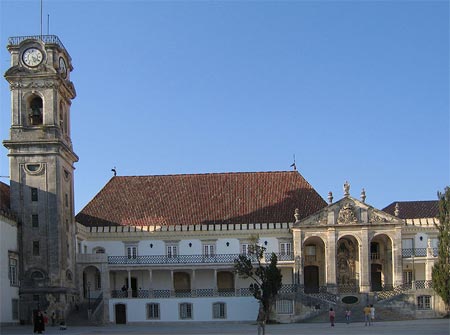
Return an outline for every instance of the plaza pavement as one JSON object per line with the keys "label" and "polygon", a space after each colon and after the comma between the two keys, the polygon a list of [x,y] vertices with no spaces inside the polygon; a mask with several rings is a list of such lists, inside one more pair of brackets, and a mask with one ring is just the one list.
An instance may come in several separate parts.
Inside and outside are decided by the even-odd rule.
{"label": "plaza pavement", "polygon": [[[393,321],[389,322],[377,322],[370,326],[364,326],[364,323],[356,322],[348,325],[344,323],[338,323],[333,328],[327,323],[272,324],[266,326],[266,335],[282,335],[286,334],[307,335],[338,335],[342,334],[351,335],[363,335],[367,334],[374,335],[450,335],[450,319],[427,319],[425,320]],[[166,335],[171,334],[176,335],[180,334],[197,335],[210,335],[214,334],[235,335],[257,334],[256,323],[161,323],[159,324],[113,325],[95,327],[70,327],[66,330],[62,331],[57,327],[47,327],[45,334],[70,335],[96,335],[100,334],[123,335]],[[0,334],[5,335],[24,335],[33,334],[33,327],[29,326],[17,326],[1,327]]]}

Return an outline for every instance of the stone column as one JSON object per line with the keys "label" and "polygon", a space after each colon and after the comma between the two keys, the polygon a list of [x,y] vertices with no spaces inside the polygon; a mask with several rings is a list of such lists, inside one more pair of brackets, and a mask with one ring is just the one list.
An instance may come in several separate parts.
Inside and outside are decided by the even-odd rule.
{"label": "stone column", "polygon": [[191,288],[190,286],[191,291],[191,295],[194,297],[197,296],[196,287],[196,270],[194,269],[192,269]]}
{"label": "stone column", "polygon": [[110,274],[107,263],[103,263],[101,267],[101,281],[103,296],[103,320],[101,320],[105,323],[109,321],[109,301],[111,297],[110,278]]}
{"label": "stone column", "polygon": [[[397,226],[395,229],[395,235],[393,243],[392,253],[393,267],[393,283],[394,287],[402,285],[403,281],[403,271],[402,266],[403,268],[402,247],[402,234],[401,236],[402,228]],[[413,275],[413,281],[414,279],[414,273]]]}
{"label": "stone column", "polygon": [[127,269],[128,277],[128,289],[127,294],[128,298],[132,297],[132,293],[131,280],[131,270],[129,269]]}
{"label": "stone column", "polygon": [[175,271],[171,270],[171,294],[170,294],[172,297],[175,296],[174,280],[174,272]]}
{"label": "stone column", "polygon": [[152,269],[148,269],[149,277],[149,288],[148,286],[149,294],[149,298],[152,298],[153,296],[153,287],[152,278],[153,276]]}
{"label": "stone column", "polygon": [[217,269],[214,269],[213,280],[214,280],[213,287],[216,292],[218,290],[217,279]]}
{"label": "stone column", "polygon": [[368,227],[363,227],[361,230],[361,244],[359,247],[360,272],[360,292],[364,293],[368,293],[371,289],[370,280],[370,250],[369,231]]}
{"label": "stone column", "polygon": [[336,230],[333,226],[328,229],[327,237],[326,254],[326,278],[327,290],[333,293],[337,293],[337,289],[336,266]]}

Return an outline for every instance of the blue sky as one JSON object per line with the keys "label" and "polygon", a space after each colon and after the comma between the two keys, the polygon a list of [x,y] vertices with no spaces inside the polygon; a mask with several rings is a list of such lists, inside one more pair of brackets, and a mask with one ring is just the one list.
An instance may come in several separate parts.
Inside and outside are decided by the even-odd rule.
{"label": "blue sky", "polygon": [[[58,35],[71,55],[74,68],[71,77],[78,93],[72,105],[72,142],[80,160],[75,166],[75,200],[77,212],[88,203],[112,176],[111,168],[117,167],[118,175],[146,175],[289,170],[295,153],[298,170],[324,199],[331,190],[337,200],[343,196],[342,185],[347,180],[351,183],[351,195],[358,197],[362,188],[366,189],[368,203],[381,209],[394,201],[435,200],[437,191],[450,184],[449,55],[449,1],[100,1],[57,1],[43,0],[44,33]],[[40,0],[0,0],[0,61],[2,74],[9,68],[9,54],[6,49],[7,37],[40,34]],[[0,138],[7,139],[10,121],[10,92],[6,81],[1,79]],[[0,147],[0,176],[8,175],[7,150]]]}

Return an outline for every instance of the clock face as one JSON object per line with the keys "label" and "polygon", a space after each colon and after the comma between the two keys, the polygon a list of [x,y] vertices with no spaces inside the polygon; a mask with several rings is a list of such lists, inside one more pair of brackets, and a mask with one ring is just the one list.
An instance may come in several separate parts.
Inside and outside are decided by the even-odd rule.
{"label": "clock face", "polygon": [[59,60],[59,70],[61,74],[65,79],[67,75],[67,69],[66,64],[64,58],[60,57]]}
{"label": "clock face", "polygon": [[33,67],[35,67],[39,65],[43,60],[43,55],[41,51],[38,49],[33,47],[24,51],[22,57],[23,62],[28,66]]}

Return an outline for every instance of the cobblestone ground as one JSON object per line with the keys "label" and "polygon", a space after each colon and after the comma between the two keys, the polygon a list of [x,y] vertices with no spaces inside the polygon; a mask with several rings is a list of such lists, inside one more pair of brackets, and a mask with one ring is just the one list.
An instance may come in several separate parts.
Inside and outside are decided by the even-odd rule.
{"label": "cobblestone ground", "polygon": [[[337,335],[341,334],[350,335],[362,335],[366,334],[375,335],[450,335],[450,320],[446,319],[430,319],[424,320],[381,322],[376,323],[371,326],[366,326],[362,323],[343,324],[339,323],[333,328],[327,323],[311,323],[266,325],[266,335],[281,335],[285,334],[308,335]],[[100,334],[123,335],[161,335],[174,334],[205,335],[219,334],[230,335],[238,335],[257,334],[256,324],[248,323],[179,323],[171,324],[165,323],[163,324],[133,325],[111,325],[99,327],[68,327],[68,329],[63,331],[55,327],[48,327],[44,334],[73,335],[96,335]],[[10,327],[1,327],[0,335],[18,335],[33,334],[33,330],[31,326],[14,326]]]}

